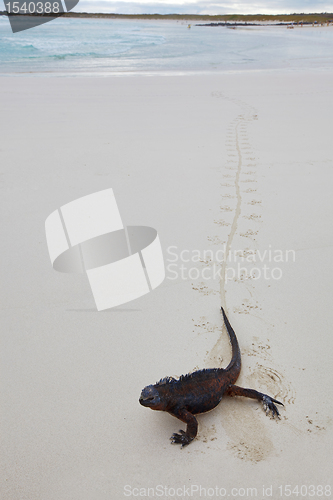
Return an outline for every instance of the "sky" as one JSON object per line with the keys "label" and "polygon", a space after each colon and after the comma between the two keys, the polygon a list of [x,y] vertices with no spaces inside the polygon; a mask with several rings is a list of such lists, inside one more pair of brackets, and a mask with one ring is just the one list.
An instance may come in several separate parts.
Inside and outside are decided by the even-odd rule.
{"label": "sky", "polygon": [[130,14],[131,13],[157,13],[161,14],[176,13],[207,14],[253,14],[262,13],[267,14],[290,13],[333,12],[333,0],[329,1],[325,0],[259,0],[255,1],[243,0],[236,1],[232,0],[135,0],[128,1],[122,0],[115,1],[100,0],[81,0],[74,10],[78,11],[97,12],[109,12]]}
{"label": "sky", "polygon": [[[81,12],[140,14],[169,14],[173,13],[182,14],[257,14],[310,13],[333,12],[333,0],[257,0],[253,1],[247,0],[179,0],[109,0],[80,0],[74,11]],[[4,1],[0,0],[0,10],[4,10]]]}

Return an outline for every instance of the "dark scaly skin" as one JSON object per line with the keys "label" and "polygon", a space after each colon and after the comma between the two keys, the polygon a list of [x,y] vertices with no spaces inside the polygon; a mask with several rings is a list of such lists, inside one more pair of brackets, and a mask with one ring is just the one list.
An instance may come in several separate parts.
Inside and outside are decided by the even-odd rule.
{"label": "dark scaly skin", "polygon": [[150,385],[144,388],[139,399],[140,404],[153,410],[166,411],[188,425],[186,431],[180,430],[180,434],[174,433],[170,438],[173,444],[179,444],[183,447],[189,444],[197,435],[198,423],[194,415],[206,412],[216,407],[224,395],[233,396],[242,396],[262,401],[266,414],[272,412],[272,417],[279,416],[279,412],[274,403],[282,405],[282,403],[264,394],[252,389],[247,389],[234,385],[239,375],[241,368],[241,355],[236,335],[229,322],[223,308],[221,307],[224,320],[230,339],[232,347],[232,359],[226,368],[203,369],[181,377],[177,379],[170,377],[162,379],[154,385]]}

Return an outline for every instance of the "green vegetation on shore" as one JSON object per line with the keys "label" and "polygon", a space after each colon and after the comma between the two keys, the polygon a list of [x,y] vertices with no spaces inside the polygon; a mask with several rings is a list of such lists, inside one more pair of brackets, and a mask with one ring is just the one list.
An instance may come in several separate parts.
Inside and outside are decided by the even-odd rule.
{"label": "green vegetation on shore", "polygon": [[[294,23],[303,23],[308,24],[333,22],[333,13],[316,13],[306,14],[302,13],[270,15],[266,14],[246,15],[235,14],[231,15],[211,15],[189,14],[169,14],[165,15],[159,14],[126,14],[104,13],[69,12],[61,14],[63,17],[74,18],[99,18],[120,19],[165,20],[190,21],[194,22],[201,21],[221,23],[249,24],[262,23],[281,23],[285,24]],[[7,11],[0,11],[0,15],[7,15]]]}
{"label": "green vegetation on shore", "polygon": [[157,14],[103,14],[95,13],[97,14],[69,12],[65,14],[65,17],[87,17],[104,18],[137,19],[159,20],[202,21],[236,23],[246,23],[267,22],[276,23],[280,22],[285,23],[302,23],[325,23],[333,21],[333,13],[309,14],[291,14],[269,15],[260,14],[256,15],[218,15],[174,14],[163,15]]}

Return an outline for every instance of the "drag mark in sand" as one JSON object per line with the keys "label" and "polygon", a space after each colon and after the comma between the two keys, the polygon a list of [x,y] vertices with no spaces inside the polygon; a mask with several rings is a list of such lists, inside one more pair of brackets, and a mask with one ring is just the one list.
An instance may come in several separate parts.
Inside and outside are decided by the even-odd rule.
{"label": "drag mark in sand", "polygon": [[[225,246],[225,256],[229,256],[238,227],[242,209],[241,182],[246,183],[252,183],[256,182],[255,176],[256,172],[253,167],[257,165],[254,163],[255,157],[247,135],[247,124],[252,121],[257,119],[257,112],[252,106],[235,98],[230,97],[218,91],[211,93],[213,98],[219,98],[231,102],[240,108],[240,112],[230,124],[228,130],[226,139],[227,163],[224,168],[229,171],[234,171],[233,175],[223,173],[223,177],[228,178],[228,182],[220,184],[222,188],[233,188],[233,193],[224,193],[221,198],[236,199],[236,204],[233,208],[229,206],[224,205],[220,207],[220,211],[232,215],[232,219],[219,221],[220,226],[230,227]],[[221,361],[223,353],[228,349],[226,331],[224,326],[221,334],[210,354],[210,360],[214,363]],[[226,300],[226,276],[228,261],[226,257],[221,263],[220,282],[220,287],[221,304],[227,311]],[[251,240],[259,232],[251,228],[247,228],[239,235]],[[249,218],[249,215],[243,216],[247,221],[255,223],[261,219],[261,215],[254,213]],[[257,190],[253,188],[249,188],[243,191],[246,197]],[[251,204],[260,204],[260,201],[252,200]],[[244,174],[244,180],[240,179]],[[243,172],[244,168],[248,169]]]}
{"label": "drag mark in sand", "polygon": [[[242,164],[242,158],[241,151],[239,145],[239,140],[238,131],[239,121],[235,128],[235,135],[236,149],[238,156],[238,164],[234,182],[236,194],[237,202],[231,227],[229,235],[227,240],[226,247],[226,255],[228,255],[231,248],[232,242],[237,229],[237,224],[241,211],[241,196],[240,192],[239,181]],[[221,304],[224,308],[226,306],[225,287],[225,277],[227,261],[226,262],[226,258],[222,263],[222,268],[220,286]]]}

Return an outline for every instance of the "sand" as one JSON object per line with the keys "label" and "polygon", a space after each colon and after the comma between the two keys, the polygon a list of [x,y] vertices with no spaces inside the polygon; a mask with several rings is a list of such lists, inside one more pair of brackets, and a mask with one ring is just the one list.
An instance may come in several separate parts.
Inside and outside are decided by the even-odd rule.
{"label": "sand", "polygon": [[[2,248],[2,450],[1,497],[7,500],[109,500],[132,496],[170,498],[283,498],[285,485],[297,486],[305,499],[330,484],[332,455],[332,361],[331,253],[332,111],[333,73],[277,71],[179,77],[63,78],[2,78],[1,83],[1,154]],[[145,297],[104,312],[97,312],[85,276],[57,273],[50,265],[44,233],[44,220],[53,210],[74,199],[112,186],[125,224],[153,226],[159,232],[167,267],[167,276],[163,284]],[[177,376],[197,368],[228,365],[230,350],[219,309],[224,304],[241,346],[243,365],[238,384],[266,392],[284,402],[280,422],[267,417],[257,401],[225,398],[215,410],[199,417],[199,437],[185,449],[170,445],[169,437],[184,425],[169,415],[140,407],[138,399],[142,388],[168,375]],[[248,255],[266,255],[263,262],[245,263],[238,276],[237,263],[217,263],[222,248]],[[200,255],[201,262],[169,262],[182,253],[184,260]],[[228,274],[227,283],[212,272],[222,267]],[[259,279],[244,277],[254,266],[261,275]]]}

